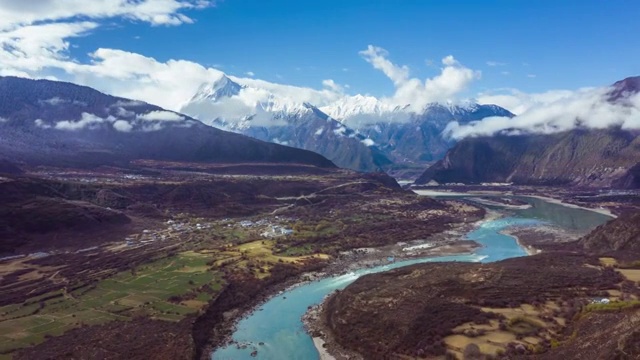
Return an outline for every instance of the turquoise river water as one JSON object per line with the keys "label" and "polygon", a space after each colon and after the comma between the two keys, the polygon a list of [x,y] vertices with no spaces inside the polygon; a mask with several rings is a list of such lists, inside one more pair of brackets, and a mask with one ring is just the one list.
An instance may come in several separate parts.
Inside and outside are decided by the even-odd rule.
{"label": "turquoise river water", "polygon": [[[507,217],[484,222],[477,228],[467,234],[466,238],[484,245],[473,254],[424,258],[397,262],[372,268],[362,269],[345,275],[333,277],[301,285],[272,298],[239,322],[233,336],[234,341],[248,346],[242,350],[235,345],[220,348],[211,354],[212,359],[229,359],[312,360],[320,358],[311,338],[304,330],[301,318],[309,306],[320,303],[326,295],[337,289],[342,289],[364,274],[386,271],[390,269],[418,263],[442,261],[472,261],[491,262],[513,257],[526,256],[525,252],[517,243],[514,238],[500,233],[503,229],[513,226],[534,226],[547,223],[571,230],[586,231],[609,220],[608,216],[584,209],[572,208],[532,198],[519,198],[530,203],[532,208],[520,210],[510,210]],[[254,349],[258,351],[256,357],[250,356]]]}

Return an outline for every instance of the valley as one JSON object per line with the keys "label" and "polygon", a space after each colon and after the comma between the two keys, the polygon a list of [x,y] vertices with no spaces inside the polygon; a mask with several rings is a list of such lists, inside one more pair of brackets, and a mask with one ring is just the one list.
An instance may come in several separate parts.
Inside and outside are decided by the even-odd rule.
{"label": "valley", "polygon": [[[103,47],[84,55],[67,38],[92,36],[99,19],[121,20],[114,28],[137,22],[166,26],[196,23],[188,14],[232,3],[202,0],[126,1],[105,12],[52,11],[50,17],[27,16],[0,31],[2,73],[0,77],[0,359],[446,359],[478,360],[503,359],[637,359],[640,317],[640,142],[640,76],[630,76],[614,83],[594,81],[595,87],[527,94],[510,87],[482,90],[475,99],[468,84],[501,68],[501,80],[512,79],[506,62],[481,59],[492,71],[473,70],[449,54],[438,63],[423,58],[427,71],[440,72],[424,80],[411,76],[409,66],[394,64],[384,48],[370,44],[357,55],[394,82],[395,94],[377,94],[373,77],[356,94],[326,76],[337,73],[357,77],[365,74],[334,63],[331,71],[308,71],[308,77],[321,76],[322,89],[287,84],[257,79],[254,72],[227,64],[224,71],[165,56],[166,61]],[[34,51],[48,63],[17,70],[6,62]],[[289,52],[277,60],[301,76],[303,67],[286,62],[299,51]],[[28,14],[35,9],[0,5],[3,18],[18,8]],[[76,22],[74,29],[62,26],[61,19]],[[45,1],[35,11],[59,6]],[[519,75],[534,83],[537,74]],[[23,41],[37,32],[35,42]]]}
{"label": "valley", "polygon": [[437,1],[39,0],[0,0],[0,360],[640,360],[640,46],[635,45],[640,28],[638,1]]}
{"label": "valley", "polygon": [[[0,300],[0,351],[3,357],[36,359],[51,354],[93,357],[103,353],[118,357],[143,358],[148,351],[166,354],[167,358],[201,358],[209,348],[224,343],[238,316],[275,291],[306,278],[312,279],[322,273],[342,273],[354,266],[381,263],[407,245],[398,245],[398,239],[420,243],[429,239],[437,249],[419,249],[406,257],[423,256],[434,251],[469,252],[474,243],[438,234],[458,232],[484,216],[484,209],[452,200],[440,201],[419,197],[400,188],[394,180],[382,174],[360,174],[349,171],[293,165],[256,164],[236,165],[142,161],[131,167],[67,168],[21,166],[20,175],[3,174],[1,187],[4,237],[0,266],[2,296]],[[161,336],[149,336],[144,328],[157,326],[177,341],[163,342]],[[75,342],[81,332],[81,338],[101,338],[100,342]]]}
{"label": "valley", "polygon": [[[486,221],[486,228],[492,231],[524,234],[530,255],[500,261],[500,257],[483,260],[483,264],[465,264],[443,257],[443,262],[406,266],[393,270],[355,278],[352,284],[324,299],[320,307],[313,307],[303,318],[311,334],[319,338],[317,345],[326,358],[422,358],[473,359],[512,358],[553,359],[557,356],[590,358],[597,352],[599,358],[609,358],[614,355],[632,359],[638,356],[632,328],[637,315],[639,289],[634,265],[640,254],[631,247],[636,245],[637,227],[628,213],[595,229],[592,233],[570,219],[558,219],[562,212],[548,210],[549,224],[521,224],[492,220]],[[505,241],[515,241],[508,238],[489,243],[472,232],[466,237],[485,245],[490,255],[492,247],[505,246]],[[615,331],[617,342],[611,341],[605,328],[597,329],[595,323]],[[563,228],[577,234],[568,238]],[[576,213],[576,220],[585,218]]]}

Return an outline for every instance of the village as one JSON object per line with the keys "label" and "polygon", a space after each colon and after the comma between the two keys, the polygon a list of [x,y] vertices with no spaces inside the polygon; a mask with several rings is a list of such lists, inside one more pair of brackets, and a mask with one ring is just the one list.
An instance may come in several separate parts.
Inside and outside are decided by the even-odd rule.
{"label": "village", "polygon": [[228,234],[236,235],[235,237],[239,239],[244,239],[251,235],[257,235],[262,238],[267,239],[289,236],[295,231],[287,226],[296,219],[275,216],[271,219],[267,218],[263,218],[256,220],[250,220],[246,219],[240,220],[226,218],[219,221],[209,221],[205,219],[197,218],[190,218],[184,214],[180,214],[171,220],[167,220],[164,224],[166,227],[158,229],[145,229],[140,233],[127,236],[124,241],[127,247],[138,247],[147,245],[152,243],[170,240],[187,240],[194,235],[210,235],[212,236]]}

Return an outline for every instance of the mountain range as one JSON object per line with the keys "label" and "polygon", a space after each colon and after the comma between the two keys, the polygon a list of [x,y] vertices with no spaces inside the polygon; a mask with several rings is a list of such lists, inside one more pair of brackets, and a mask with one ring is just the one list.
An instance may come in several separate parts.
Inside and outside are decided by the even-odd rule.
{"label": "mountain range", "polygon": [[336,167],[331,161],[313,152],[261,141],[242,135],[228,132],[206,125],[188,116],[167,110],[143,102],[106,95],[90,88],[69,83],[44,80],[32,80],[14,77],[0,77],[0,157],[12,160],[38,165],[79,166],[92,166],[108,164],[127,164],[130,160],[145,159],[176,161],[235,163],[296,163],[324,167]]}
{"label": "mountain range", "polygon": [[[218,81],[205,84],[183,107],[184,114],[166,110],[148,103],[107,95],[90,88],[61,82],[0,76],[0,158],[37,165],[92,166],[107,164],[126,164],[135,159],[229,163],[293,163],[324,167],[338,166],[361,171],[420,171],[416,184],[501,182],[521,184],[590,186],[624,188],[640,188],[640,138],[637,131],[614,126],[604,129],[579,128],[552,134],[506,134],[465,138],[455,143],[441,134],[451,121],[466,124],[492,116],[513,117],[509,111],[494,105],[481,105],[470,102],[457,104],[430,104],[419,113],[412,112],[408,106],[391,106],[372,97],[359,95],[343,98],[322,107],[296,102],[263,89],[241,84],[224,75]],[[615,83],[609,93],[607,101],[624,105],[630,97],[640,92],[640,77],[631,77]],[[252,92],[262,95],[249,105],[241,99]],[[10,169],[13,164],[4,164],[2,168]]]}
{"label": "mountain range", "polygon": [[[417,180],[415,184],[424,184],[434,181],[438,183],[465,183],[504,182],[535,185],[565,185],[595,187],[640,188],[640,139],[638,131],[613,126],[605,129],[576,128],[572,130],[553,134],[530,134],[485,136],[465,138],[448,151],[444,158],[427,169]],[[631,77],[615,83],[608,95],[608,102],[620,102],[623,106],[627,98],[640,92],[640,77]]]}
{"label": "mountain range", "polygon": [[341,167],[362,171],[391,171],[398,168],[411,167],[422,169],[429,163],[441,158],[454,143],[441,135],[447,124],[453,120],[463,124],[490,116],[514,116],[509,111],[494,105],[481,105],[470,102],[459,104],[430,104],[416,114],[409,105],[396,107],[371,96],[344,96],[325,106],[317,107],[309,103],[300,103],[286,96],[252,84],[242,84],[224,75],[215,81],[203,84],[194,96],[183,105],[181,111],[211,125],[250,136],[261,140],[284,144],[320,153]]}

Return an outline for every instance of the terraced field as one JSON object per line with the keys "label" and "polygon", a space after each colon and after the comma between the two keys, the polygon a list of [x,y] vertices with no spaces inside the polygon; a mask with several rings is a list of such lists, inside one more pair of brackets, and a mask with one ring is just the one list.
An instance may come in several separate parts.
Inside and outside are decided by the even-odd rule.
{"label": "terraced field", "polygon": [[115,320],[127,320],[137,316],[145,316],[163,320],[176,321],[182,319],[185,315],[198,312],[221,288],[223,281],[219,272],[211,270],[207,263],[213,259],[211,255],[192,252],[184,252],[174,256],[144,265],[127,272],[122,272],[108,279],[78,288],[70,292],[58,291],[33,298],[22,304],[16,304],[0,307],[0,352],[3,353],[42,342],[46,337],[60,335],[73,328],[104,323]]}

